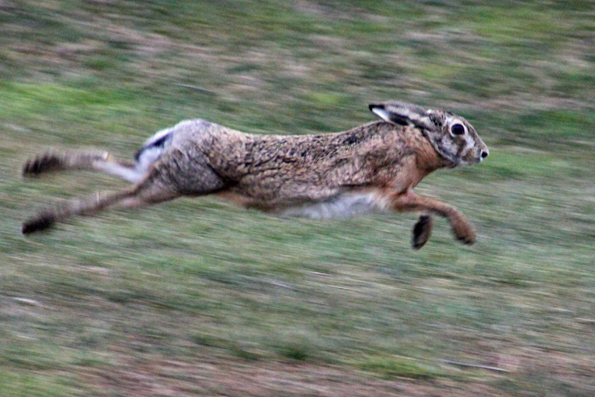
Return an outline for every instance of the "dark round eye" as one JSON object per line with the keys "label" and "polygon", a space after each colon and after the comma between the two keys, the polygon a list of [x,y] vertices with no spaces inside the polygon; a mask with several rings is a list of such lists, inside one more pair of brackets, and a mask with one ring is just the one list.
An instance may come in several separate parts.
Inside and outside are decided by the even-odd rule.
{"label": "dark round eye", "polygon": [[451,131],[453,135],[463,135],[465,132],[465,128],[462,124],[458,123],[456,123],[451,127]]}

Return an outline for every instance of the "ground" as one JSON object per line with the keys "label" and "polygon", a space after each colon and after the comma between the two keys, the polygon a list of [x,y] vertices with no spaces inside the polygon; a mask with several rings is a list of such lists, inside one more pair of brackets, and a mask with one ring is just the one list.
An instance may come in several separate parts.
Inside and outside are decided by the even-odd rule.
{"label": "ground", "polygon": [[[409,1],[402,2],[308,1],[287,2],[242,0],[233,2],[0,0],[0,235],[0,396],[238,395],[585,396],[595,395],[595,277],[592,272],[595,231],[594,139],[595,5],[592,1],[561,2]],[[185,199],[142,210],[115,211],[71,220],[47,232],[23,238],[19,224],[33,212],[65,200],[123,188],[126,183],[86,171],[24,180],[19,173],[25,159],[45,149],[110,150],[115,157],[130,158],[147,137],[184,119],[201,118],[249,133],[321,133],[345,130],[376,119],[366,105],[389,98],[449,109],[470,121],[490,149],[490,156],[479,166],[436,172],[415,190],[457,206],[476,226],[479,241],[473,246],[460,245],[440,219],[427,246],[416,252],[410,246],[414,215],[382,215],[326,222],[279,218],[219,202],[216,198]]]}

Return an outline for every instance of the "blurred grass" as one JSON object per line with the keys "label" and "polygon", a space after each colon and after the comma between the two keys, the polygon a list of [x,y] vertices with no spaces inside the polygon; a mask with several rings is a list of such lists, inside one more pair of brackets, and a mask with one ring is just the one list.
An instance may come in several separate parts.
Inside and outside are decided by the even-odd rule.
{"label": "blurred grass", "polygon": [[[414,378],[417,385],[457,395],[477,395],[476,388],[493,395],[592,395],[595,390],[593,327],[595,319],[595,278],[592,271],[595,230],[595,197],[593,144],[595,7],[592,2],[461,2],[249,1],[222,2],[25,0],[0,2],[0,202],[4,210],[0,222],[0,395],[111,395],[142,394],[125,375],[155,379],[153,384],[142,383],[144,394],[212,394],[201,379],[207,364],[230,370],[275,364],[331,366],[390,379]],[[229,206],[213,199],[183,200],[140,211],[123,211],[72,220],[49,233],[25,239],[20,234],[20,221],[37,208],[70,198],[123,187],[123,182],[84,172],[23,181],[18,172],[25,158],[45,148],[104,148],[128,158],[151,133],[186,118],[203,118],[251,133],[304,133],[340,131],[371,120],[366,103],[390,98],[447,108],[469,118],[491,149],[489,159],[478,167],[431,175],[417,190],[458,206],[476,224],[480,239],[474,247],[459,246],[441,220],[429,245],[417,253],[408,248],[413,216],[379,216],[327,222],[282,219]],[[508,372],[496,374],[444,365],[440,358],[504,368]],[[172,378],[160,371],[173,361],[194,364]],[[182,382],[192,383],[195,391],[180,390]],[[258,395],[276,392],[265,388]]]}

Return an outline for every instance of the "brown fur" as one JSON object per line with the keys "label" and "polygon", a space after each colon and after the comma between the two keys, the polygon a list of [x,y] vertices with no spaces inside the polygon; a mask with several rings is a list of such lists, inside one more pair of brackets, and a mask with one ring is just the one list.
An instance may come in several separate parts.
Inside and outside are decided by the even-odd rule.
{"label": "brown fur", "polygon": [[[488,154],[487,148],[469,124],[462,118],[440,110],[429,110],[398,102],[388,102],[370,106],[371,110],[385,120],[367,124],[345,132],[331,134],[298,136],[246,134],[202,120],[187,121],[157,135],[137,154],[137,165],[112,160],[107,154],[68,153],[62,154],[43,153],[24,165],[24,175],[35,175],[48,171],[66,169],[94,169],[109,172],[137,182],[133,187],[122,192],[72,202],[56,210],[43,210],[22,225],[25,234],[44,229],[73,215],[93,213],[111,207],[134,207],[153,204],[183,196],[199,196],[213,193],[249,208],[281,213],[323,214],[348,215],[354,206],[399,212],[414,211],[425,213],[414,229],[414,248],[420,249],[430,237],[434,214],[448,219],[457,238],[467,244],[476,241],[473,228],[460,212],[450,205],[415,194],[412,189],[426,176],[437,169],[478,163]],[[149,157],[152,149],[158,154],[155,160]],[[461,132],[463,125],[464,135],[455,135],[452,131]],[[458,130],[452,128],[456,123]]]}

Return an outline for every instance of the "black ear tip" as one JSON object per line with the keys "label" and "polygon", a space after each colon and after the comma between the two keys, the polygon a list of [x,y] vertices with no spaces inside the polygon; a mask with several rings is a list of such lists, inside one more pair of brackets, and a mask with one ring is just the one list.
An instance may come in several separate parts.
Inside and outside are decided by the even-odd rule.
{"label": "black ear tip", "polygon": [[374,110],[372,109],[379,108],[383,108],[383,105],[375,104],[369,104],[369,110],[372,111]]}

